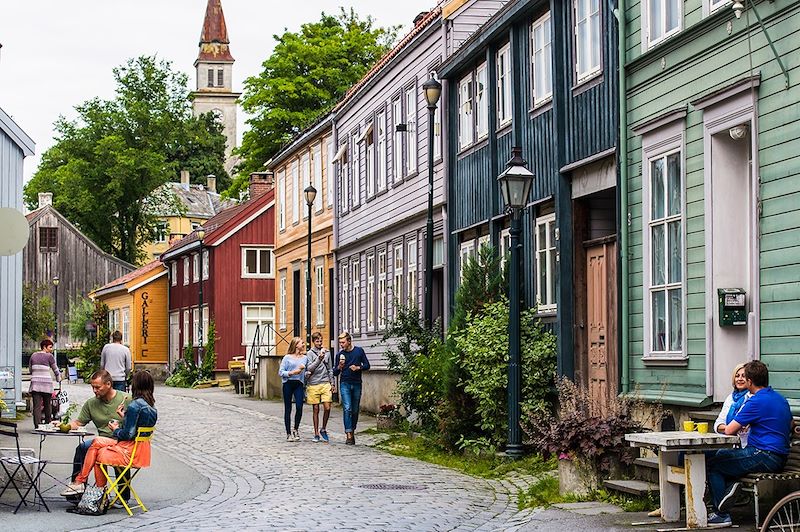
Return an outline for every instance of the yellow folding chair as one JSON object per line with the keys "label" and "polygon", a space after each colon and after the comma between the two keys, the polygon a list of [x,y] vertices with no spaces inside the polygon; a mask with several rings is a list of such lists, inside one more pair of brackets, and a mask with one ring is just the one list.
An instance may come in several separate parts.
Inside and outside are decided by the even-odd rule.
{"label": "yellow folding chair", "polygon": [[[140,508],[146,513],[148,510],[135,491],[132,486],[132,481],[141,469],[133,466],[137,451],[140,444],[144,442],[150,442],[154,434],[154,427],[138,427],[134,445],[129,462],[117,475],[113,480],[109,475],[108,469],[114,467],[121,467],[118,465],[107,464],[100,462],[101,469],[108,483],[108,487],[106,491],[106,496],[115,495],[109,502],[109,506],[113,505],[118,499],[131,517],[133,514],[131,509]],[[130,507],[120,493],[127,488],[138,504]],[[125,475],[132,470],[130,476]]]}

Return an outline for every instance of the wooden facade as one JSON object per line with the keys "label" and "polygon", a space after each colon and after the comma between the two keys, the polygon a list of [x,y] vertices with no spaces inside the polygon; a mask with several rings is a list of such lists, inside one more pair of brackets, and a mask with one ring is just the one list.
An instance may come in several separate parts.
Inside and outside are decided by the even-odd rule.
{"label": "wooden facade", "polygon": [[110,318],[108,322],[122,325],[123,343],[130,348],[134,367],[162,367],[168,364],[168,295],[169,289],[168,270],[160,261],[156,260],[94,291],[89,295],[93,299],[101,301],[108,306]]}
{"label": "wooden facade", "polygon": [[[23,260],[22,252],[11,256],[0,256],[0,365],[4,374],[0,377],[0,389],[4,389],[7,401],[14,405],[21,397],[22,309]],[[9,208],[17,210],[21,215],[23,211],[22,193],[23,189],[23,162],[25,157],[33,155],[35,144],[4,111],[0,108],[0,208]],[[14,375],[5,374],[6,368],[10,368]],[[14,416],[15,408],[5,414]]]}
{"label": "wooden facade", "polygon": [[[602,275],[591,275],[586,266],[588,248],[616,240],[616,176],[614,156],[617,122],[614,106],[616,90],[616,28],[613,15],[605,4],[580,22],[591,25],[591,48],[600,54],[588,69],[581,65],[576,40],[576,13],[571,2],[517,0],[509,2],[442,67],[441,74],[447,81],[448,134],[448,238],[450,301],[453,305],[462,265],[482,244],[490,244],[505,255],[509,249],[509,220],[497,184],[497,176],[504,170],[513,146],[521,146],[528,168],[535,176],[527,209],[523,215],[523,302],[528,306],[537,306],[541,317],[558,335],[558,372],[589,384],[591,359],[600,347],[606,364],[605,386],[617,389],[615,336],[597,335],[593,350],[586,328],[590,316],[611,316],[604,333],[614,333],[616,279],[609,276],[617,259],[613,251],[605,260],[612,264]],[[602,280],[611,297],[591,298],[599,289],[593,284]],[[589,308],[588,301],[595,302],[603,308]]]}
{"label": "wooden facade", "polygon": [[[628,277],[627,323],[620,324],[631,332],[625,347],[623,386],[631,391],[635,385],[649,399],[690,408],[721,401],[730,391],[730,377],[734,364],[756,358],[769,365],[771,385],[787,397],[796,414],[800,408],[800,284],[800,202],[800,158],[800,84],[796,81],[800,3],[791,0],[745,3],[745,12],[737,19],[730,3],[691,0],[681,3],[675,27],[650,28],[646,2],[630,1],[625,12],[625,125],[629,232],[626,249]],[[721,324],[717,289],[738,288],[745,290],[745,318],[736,325]],[[663,175],[674,192],[665,218],[660,210]],[[664,221],[675,226],[674,241],[663,244],[655,230]],[[670,291],[668,312],[661,306],[663,287]],[[664,270],[670,275],[665,286],[661,277]]]}
{"label": "wooden facade", "polygon": [[[58,324],[57,345],[59,349],[69,349],[75,346],[75,340],[70,337],[67,323],[70,301],[80,298],[86,298],[91,291],[134,270],[134,266],[105,252],[84,235],[49,203],[48,194],[41,194],[40,207],[27,215],[30,228],[29,240],[23,252],[24,284],[41,288],[57,302],[56,315]],[[59,279],[58,285],[54,287],[53,280],[56,275]],[[36,347],[31,343],[31,350]]]}

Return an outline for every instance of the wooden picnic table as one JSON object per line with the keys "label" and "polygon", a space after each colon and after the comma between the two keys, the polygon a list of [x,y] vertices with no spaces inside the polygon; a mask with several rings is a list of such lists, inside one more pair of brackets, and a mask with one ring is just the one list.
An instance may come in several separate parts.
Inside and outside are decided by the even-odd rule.
{"label": "wooden picnic table", "polygon": [[[739,447],[740,442],[739,437],[719,434],[711,432],[704,434],[697,432],[667,431],[629,434],[624,437],[632,446],[647,448],[658,451],[660,500],[662,521],[675,523],[680,517],[680,485],[685,485],[685,499],[687,528],[705,528],[708,524],[708,516],[703,498],[706,484],[706,473],[705,452],[725,448]],[[685,453],[683,468],[678,465],[680,452]]]}

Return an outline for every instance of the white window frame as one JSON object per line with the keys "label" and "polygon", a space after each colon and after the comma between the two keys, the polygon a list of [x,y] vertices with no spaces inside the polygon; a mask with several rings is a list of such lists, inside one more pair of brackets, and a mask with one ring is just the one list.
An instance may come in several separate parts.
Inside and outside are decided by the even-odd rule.
{"label": "white window frame", "polygon": [[511,249],[510,246],[510,228],[503,228],[500,233],[500,253],[501,263],[504,269],[505,268],[505,264],[509,257]]}
{"label": "white window frame", "polygon": [[488,70],[486,62],[477,67],[475,74],[474,102],[476,113],[476,140],[479,141],[487,137],[489,128],[488,101]]}
{"label": "white window frame", "polygon": [[487,246],[491,245],[491,240],[490,235],[486,234],[481,236],[477,239],[477,247],[476,249],[479,253],[483,246]]}
{"label": "white window frame", "polygon": [[327,200],[327,205],[329,208],[333,206],[334,200],[333,176],[335,175],[335,170],[333,161],[333,157],[335,156],[333,143],[331,138],[329,137],[325,139],[325,152],[327,155],[326,175],[324,176]]}
{"label": "white window frame", "polygon": [[405,121],[407,129],[405,137],[405,176],[414,175],[417,171],[419,154],[418,149],[417,120],[417,93],[416,84],[406,87],[405,94]]}
{"label": "white window frame", "polygon": [[374,196],[376,191],[375,170],[375,147],[374,138],[375,132],[371,121],[367,126],[367,132],[364,140],[365,148],[365,156],[364,161],[366,185],[366,200]]}
{"label": "white window frame", "polygon": [[311,183],[311,158],[310,151],[306,151],[301,155],[300,166],[301,175],[300,180],[301,186],[299,202],[297,207],[302,214],[303,221],[308,219],[308,207],[305,198],[304,188]]}
{"label": "white window frame", "polygon": [[191,309],[192,317],[192,329],[193,333],[192,344],[195,348],[199,346],[199,336],[201,324],[200,319],[200,311],[199,307],[194,307]]}
{"label": "white window frame", "polygon": [[393,137],[392,156],[392,178],[393,182],[399,182],[402,180],[403,170],[404,151],[403,146],[403,132],[397,130],[398,124],[402,123],[403,112],[402,107],[402,99],[399,94],[392,102],[392,125],[394,133]]}
{"label": "white window frame", "polygon": [[286,175],[285,168],[281,168],[277,173],[278,191],[278,220],[279,230],[282,231],[286,229]]}
{"label": "white window frame", "polygon": [[[575,70],[576,78],[579,83],[601,72],[602,67],[601,38],[601,2],[597,0],[597,11],[591,11],[591,4],[592,0],[574,0],[573,6],[575,17],[575,25],[573,29],[575,37]],[[583,23],[587,24],[589,39],[589,44],[590,56],[592,50],[597,50],[598,56],[598,60],[597,65],[585,65],[581,64],[581,44],[582,38],[580,28]],[[579,8],[582,2],[589,8],[588,12],[580,13]]]}
{"label": "white window frame", "polygon": [[705,17],[712,14],[721,8],[727,6],[731,4],[731,0],[703,0],[703,13]]}
{"label": "white window frame", "polygon": [[292,220],[293,224],[299,224],[299,214],[298,207],[300,195],[299,190],[299,171],[298,167],[299,163],[297,160],[293,160],[290,164],[290,172],[292,183]]}
{"label": "white window frame", "polygon": [[170,282],[171,286],[176,286],[177,284],[177,261],[172,261],[170,264]]}
{"label": "white window frame", "polygon": [[351,260],[351,287],[353,294],[353,315],[351,331],[355,333],[360,332],[361,306],[360,277],[360,261],[358,257]]}
{"label": "white window frame", "polygon": [[123,307],[121,310],[121,328],[120,332],[122,333],[122,343],[127,346],[130,346],[130,307]]}
{"label": "white window frame", "polygon": [[360,205],[361,201],[361,159],[362,161],[359,139],[359,131],[357,127],[352,133],[349,138],[352,157],[349,166],[349,185],[352,191],[351,202],[353,207]]}
{"label": "white window frame", "polygon": [[511,122],[513,113],[512,90],[512,85],[511,52],[510,43],[507,43],[497,51],[496,57],[497,77],[497,127],[500,128]]}
{"label": "white window frame", "polygon": [[[557,255],[557,243],[554,235],[556,222],[555,213],[550,213],[536,218],[533,238],[534,242],[535,286],[535,299],[538,312],[555,312],[557,308],[557,271],[553,271],[553,266],[556,262]],[[545,230],[545,248],[540,250],[539,231],[543,226]],[[541,270],[545,271],[545,279],[546,285],[544,293],[539,283]]]}
{"label": "white window frame", "polygon": [[202,280],[208,280],[209,278],[210,267],[209,262],[209,249],[203,249],[202,254]]}
{"label": "white window frame", "polygon": [[[643,27],[642,34],[646,40],[643,47],[644,49],[648,49],[667,39],[682,30],[683,22],[683,0],[643,0],[641,6],[644,13],[642,20]],[[673,28],[667,28],[667,4],[674,1],[674,6],[677,10],[677,25]],[[660,27],[654,32],[651,24],[653,16],[652,7],[652,3],[657,3],[659,12]],[[718,8],[723,4],[720,4],[716,7]],[[713,0],[708,0],[709,3]]]}
{"label": "white window frame", "polygon": [[459,150],[463,149],[473,144],[474,140],[473,111],[472,105],[472,90],[473,86],[472,77],[472,72],[458,82],[458,142]]}
{"label": "white window frame", "polygon": [[167,221],[158,221],[155,228],[156,232],[155,243],[165,243],[168,241],[169,225]]}
{"label": "white window frame", "polygon": [[[251,346],[252,338],[247,338],[247,325],[254,322],[256,326],[271,324],[272,326],[267,339],[268,345],[275,346],[274,331],[274,326],[275,312],[274,305],[265,302],[265,303],[242,304],[242,321],[241,319],[242,327],[242,346]],[[271,310],[272,315],[271,319],[260,315],[261,310]],[[250,312],[256,309],[260,310],[258,316],[253,316]],[[274,352],[274,347],[270,350]],[[268,354],[275,354],[271,352]]]}
{"label": "white window frame", "polygon": [[324,291],[325,275],[324,259],[316,259],[315,264],[316,297],[316,322],[317,326],[323,326],[325,322],[325,295]]}
{"label": "white window frame", "polygon": [[[550,12],[549,11],[531,24],[531,79],[533,102],[534,107],[538,107],[552,100],[552,88],[553,84],[552,71],[552,25]],[[541,40],[537,39],[541,35]]]}
{"label": "white window frame", "polygon": [[342,285],[342,312],[341,321],[344,329],[349,331],[351,325],[349,312],[350,308],[351,295],[349,289],[350,285],[349,281],[350,275],[349,261],[343,261],[340,265],[340,281]]}
{"label": "white window frame", "polygon": [[184,348],[190,345],[191,340],[190,331],[190,309],[185,309],[182,311],[183,327],[183,338],[182,347]]}
{"label": "white window frame", "polygon": [[375,288],[376,282],[375,257],[374,253],[369,253],[366,258],[367,264],[367,326],[368,330],[373,331],[375,330],[376,319],[375,304]]}
{"label": "white window frame", "polygon": [[280,330],[287,330],[287,271],[284,269],[279,272],[279,326]]}
{"label": "white window frame", "polygon": [[[643,312],[644,340],[643,359],[686,359],[687,344],[686,339],[686,235],[685,158],[682,135],[678,134],[664,141],[650,151],[646,145],[643,149],[642,203],[643,259]],[[665,167],[664,180],[664,217],[652,220],[652,164],[658,160],[664,160]],[[682,255],[679,282],[670,282],[668,263],[669,258],[668,225],[672,222],[680,222],[680,248]],[[678,155],[680,187],[680,215],[668,215],[668,173],[667,158],[674,154]],[[654,349],[653,313],[652,309],[653,297],[656,292],[665,292],[665,330],[667,336],[664,349]],[[658,225],[664,225],[664,283],[657,285],[653,282],[653,247],[652,228]],[[670,333],[669,291],[679,289],[681,294],[680,327],[680,349],[670,349],[668,344]]]}
{"label": "white window frame", "polygon": [[[245,279],[248,278],[263,279],[274,278],[274,252],[272,247],[247,245],[248,246],[241,246],[241,278]],[[253,251],[256,255],[256,265],[257,273],[251,273],[247,272],[247,254]],[[268,251],[268,258],[267,271],[262,273],[261,254],[262,251]]]}
{"label": "white window frame", "polygon": [[209,339],[208,337],[209,321],[209,309],[207,305],[202,305],[202,329],[203,331],[202,338],[204,345],[208,343]]}
{"label": "white window frame", "polygon": [[402,241],[398,241],[393,248],[393,290],[392,297],[395,304],[402,304],[403,300],[404,280],[404,246]]}
{"label": "white window frame", "polygon": [[475,257],[476,249],[475,250],[476,240],[473,239],[462,242],[459,247],[459,282],[463,281],[463,277],[464,267],[469,257]]}
{"label": "white window frame", "polygon": [[388,170],[387,166],[388,158],[387,123],[387,118],[386,109],[381,109],[377,115],[375,126],[377,130],[377,140],[378,144],[377,149],[377,191],[385,190],[387,185],[387,176]]}
{"label": "white window frame", "polygon": [[406,281],[407,299],[409,307],[416,307],[418,303],[418,265],[419,256],[418,247],[416,238],[412,238],[407,241],[406,245],[407,251],[406,262],[407,276]]}
{"label": "white window frame", "polygon": [[200,278],[200,257],[198,253],[194,253],[191,255],[192,261],[192,283],[197,283]]}
{"label": "white window frame", "polygon": [[183,286],[189,286],[190,275],[189,273],[190,269],[189,262],[189,257],[185,256],[183,259]]}
{"label": "white window frame", "polygon": [[[436,107],[434,113],[434,126],[433,130],[434,132],[433,149],[434,161],[439,161],[442,157],[442,109],[445,105],[440,101]],[[430,74],[433,79],[440,81],[437,71],[432,71]]]}
{"label": "white window frame", "polygon": [[386,302],[387,298],[387,250],[384,248],[379,250],[377,254],[378,280],[378,297],[377,314],[378,328],[381,330],[386,327],[387,319],[387,306]]}

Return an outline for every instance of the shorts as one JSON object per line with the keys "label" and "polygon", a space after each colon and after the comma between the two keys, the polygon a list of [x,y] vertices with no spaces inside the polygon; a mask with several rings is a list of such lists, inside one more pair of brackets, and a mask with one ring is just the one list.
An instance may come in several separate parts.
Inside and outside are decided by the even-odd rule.
{"label": "shorts", "polygon": [[306,388],[306,403],[311,405],[323,403],[328,403],[332,402],[332,392],[330,383],[321,383],[323,384],[309,385]]}

